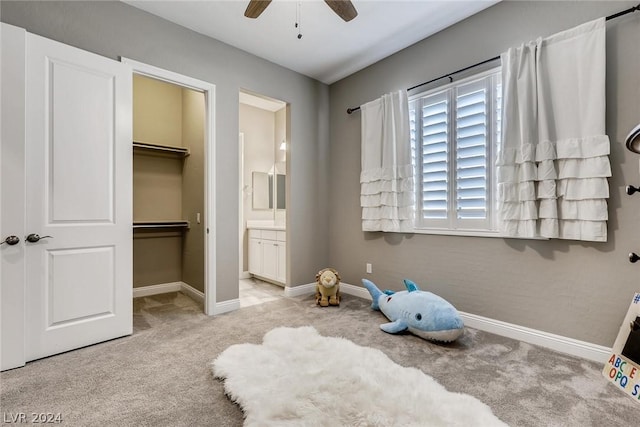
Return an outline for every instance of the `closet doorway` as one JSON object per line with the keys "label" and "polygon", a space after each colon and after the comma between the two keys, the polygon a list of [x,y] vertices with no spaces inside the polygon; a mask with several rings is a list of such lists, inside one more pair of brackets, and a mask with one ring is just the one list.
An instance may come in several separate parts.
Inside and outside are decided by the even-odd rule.
{"label": "closet doorway", "polygon": [[140,297],[179,291],[204,305],[204,312],[209,315],[215,314],[215,236],[213,229],[215,214],[214,182],[213,107],[214,85],[141,63],[123,58],[133,69],[133,297]]}
{"label": "closet doorway", "polygon": [[241,307],[243,286],[252,286],[246,279],[255,279],[284,287],[287,282],[287,254],[286,249],[287,231],[286,227],[288,154],[290,145],[290,114],[289,107],[286,102],[243,90],[239,94],[239,114],[240,204],[239,209],[240,215],[239,244],[240,250],[239,277],[242,281],[240,291]]}

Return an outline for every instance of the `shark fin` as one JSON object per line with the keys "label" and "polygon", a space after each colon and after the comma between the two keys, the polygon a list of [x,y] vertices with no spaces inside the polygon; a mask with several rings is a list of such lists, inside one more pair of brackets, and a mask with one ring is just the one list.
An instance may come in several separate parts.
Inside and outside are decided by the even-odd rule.
{"label": "shark fin", "polygon": [[397,320],[389,323],[381,324],[380,327],[383,331],[391,334],[395,334],[403,331],[407,329],[409,327],[408,326],[404,320],[400,319]]}
{"label": "shark fin", "polygon": [[403,279],[404,283],[408,291],[408,292],[419,291],[420,291],[420,289],[417,284],[416,284],[412,281],[408,279]]}

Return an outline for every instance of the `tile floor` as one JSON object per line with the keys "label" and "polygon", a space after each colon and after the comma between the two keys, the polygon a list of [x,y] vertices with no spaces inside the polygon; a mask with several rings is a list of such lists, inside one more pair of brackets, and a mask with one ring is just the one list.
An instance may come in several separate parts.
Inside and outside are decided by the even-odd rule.
{"label": "tile floor", "polygon": [[240,307],[242,308],[278,299],[284,297],[284,287],[259,280],[255,278],[250,278],[248,279],[240,279],[239,290]]}

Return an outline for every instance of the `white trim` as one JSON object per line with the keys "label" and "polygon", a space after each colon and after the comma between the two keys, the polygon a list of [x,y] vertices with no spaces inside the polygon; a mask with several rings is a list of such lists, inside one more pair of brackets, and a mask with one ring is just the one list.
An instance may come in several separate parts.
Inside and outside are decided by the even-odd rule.
{"label": "white trim", "polygon": [[143,297],[148,296],[166,293],[173,292],[177,292],[181,290],[183,283],[181,282],[171,282],[167,283],[152,285],[141,287],[133,287],[133,298]]}
{"label": "white trim", "polygon": [[246,229],[244,211],[244,194],[245,196],[244,187],[244,133],[239,131],[238,147],[239,145],[239,199],[238,197],[239,204],[238,209],[239,221],[239,278],[242,279],[249,278],[250,276],[248,271],[244,271],[244,234]]}
{"label": "white trim", "polygon": [[238,298],[230,300],[223,301],[216,304],[214,310],[214,315],[217,315],[229,312],[234,311],[240,308],[240,300]]}
{"label": "white trim", "polygon": [[[611,348],[550,333],[481,316],[459,311],[460,315],[465,322],[465,326],[539,346],[563,353],[600,363],[606,363],[612,352]],[[341,292],[363,298],[368,300],[372,300],[371,296],[365,288],[344,283],[341,283]]]}
{"label": "white trim", "polygon": [[[491,231],[459,229],[445,229],[422,227],[424,228],[415,228],[408,233],[419,234],[444,235],[474,237],[483,237],[507,239],[542,240],[549,240],[548,238],[540,237],[525,237],[527,238],[506,235],[500,231]],[[407,233],[406,231],[401,233]]]}
{"label": "white trim", "polygon": [[204,303],[205,299],[205,294],[197,289],[186,283],[182,282],[181,283],[181,287],[180,291],[184,294],[188,296],[192,299],[198,302],[203,303]]}
{"label": "white trim", "polygon": [[199,92],[203,92],[210,89],[208,87],[216,87],[210,83],[154,66],[125,57],[119,57],[122,63],[130,65],[135,73],[153,78],[153,79],[160,80],[180,86],[195,90]]}
{"label": "white trim", "polygon": [[307,295],[311,294],[315,294],[316,284],[314,281],[314,283],[310,283],[292,287],[286,286],[284,288],[284,297],[295,297]]}
{"label": "white trim", "polygon": [[[293,287],[284,287],[284,297],[294,297],[315,294],[316,290],[316,282],[306,284]],[[342,282],[340,284],[340,293],[347,294],[371,300],[370,294],[368,292],[364,287],[356,286]]]}
{"label": "white trim", "polygon": [[466,326],[514,339],[531,344],[542,346],[560,352],[579,357],[596,362],[605,364],[613,349],[595,344],[525,327],[464,312],[459,312],[464,321]]}
{"label": "white trim", "polygon": [[149,296],[173,292],[181,292],[196,301],[204,303],[205,298],[205,294],[185,282],[179,281],[175,282],[172,282],[133,288],[133,298]]}
{"label": "white trim", "polygon": [[341,282],[340,285],[340,292],[342,293],[351,295],[370,300],[372,299],[368,291],[363,287]]}
{"label": "white trim", "polygon": [[121,62],[130,65],[134,73],[157,79],[201,92],[205,95],[206,112],[205,116],[206,122],[204,147],[205,155],[205,204],[206,208],[205,223],[206,230],[205,245],[205,314],[212,315],[216,312],[216,237],[215,232],[216,228],[216,192],[214,168],[216,164],[215,151],[215,85],[210,83],[130,59],[125,57],[121,57]]}

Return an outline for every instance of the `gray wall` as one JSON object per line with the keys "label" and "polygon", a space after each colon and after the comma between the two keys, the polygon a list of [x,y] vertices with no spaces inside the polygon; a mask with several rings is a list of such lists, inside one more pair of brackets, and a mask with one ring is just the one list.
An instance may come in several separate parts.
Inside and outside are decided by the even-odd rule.
{"label": "gray wall", "polygon": [[217,214],[215,229],[217,240],[216,278],[217,282],[217,302],[238,297],[238,130],[238,93],[241,88],[290,103],[291,143],[288,161],[287,191],[289,198],[287,230],[290,237],[288,245],[289,286],[312,282],[316,272],[327,264],[328,244],[324,237],[327,233],[327,204],[315,196],[320,192],[326,195],[328,182],[324,179],[328,153],[328,87],[314,80],[119,2],[1,2],[0,17],[3,22],[25,28],[30,32],[115,59],[123,56],[216,84],[216,163],[215,167]]}
{"label": "gray wall", "polygon": [[[627,252],[640,250],[640,196],[629,197],[624,194],[625,184],[639,184],[638,162],[640,157],[625,150],[623,140],[630,130],[640,119],[640,12],[607,23],[607,132],[610,137],[613,176],[610,180],[609,219],[609,241],[605,244],[556,240],[546,241],[361,232],[360,223],[359,190],[360,152],[360,113],[347,115],[345,109],[372,100],[384,93],[408,87],[492,57],[519,43],[567,29],[587,21],[631,7],[638,2],[525,2],[505,1],[330,86],[331,159],[330,204],[330,264],[338,270],[345,282],[359,285],[361,277],[368,277],[385,288],[401,289],[401,278],[412,278],[425,288],[450,300],[459,310],[606,346],[612,345],[634,292],[640,290],[640,265],[629,264]],[[373,263],[373,275],[365,274],[365,262]]]}

